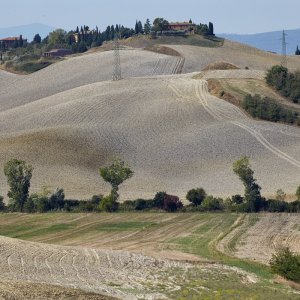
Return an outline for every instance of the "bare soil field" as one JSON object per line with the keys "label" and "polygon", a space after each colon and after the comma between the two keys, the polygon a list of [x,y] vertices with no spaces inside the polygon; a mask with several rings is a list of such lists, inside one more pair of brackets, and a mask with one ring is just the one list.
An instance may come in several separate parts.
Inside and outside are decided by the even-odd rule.
{"label": "bare soil field", "polygon": [[273,253],[280,247],[285,246],[289,246],[292,251],[296,253],[300,253],[300,221],[298,215],[288,214],[268,214],[257,217],[258,219],[253,226],[244,226],[244,229],[247,228],[237,241],[236,246],[233,252],[235,256],[265,263],[269,262]]}
{"label": "bare soil field", "polygon": [[[181,54],[186,59],[184,68],[183,69],[183,73],[188,73],[203,70],[208,65],[213,63],[222,61],[233,64],[242,69],[249,68],[255,70],[265,70],[276,64],[281,64],[281,56],[263,51],[238,43],[227,40],[226,39],[222,47],[209,48],[184,45],[171,45],[169,46]],[[288,68],[291,70],[295,70],[300,69],[300,58],[295,56],[288,56]]]}
{"label": "bare soil field", "polygon": [[[98,52],[74,57],[67,59],[27,76],[13,75],[7,76],[8,72],[0,71],[0,76],[4,77],[3,83],[0,83],[0,111],[2,111],[34,101],[52,95],[74,88],[97,82],[111,80],[113,68],[113,51],[108,51],[104,52]],[[178,65],[181,60],[180,58],[151,52],[142,50],[121,50],[122,76],[125,78],[143,76],[161,75],[177,73]],[[14,78],[13,82],[10,78]]]}
{"label": "bare soil field", "polygon": [[[4,235],[29,240],[25,241],[14,238],[0,237],[0,265],[1,269],[0,288],[0,297],[12,300],[14,296],[22,295],[23,299],[33,299],[35,294],[41,299],[46,299],[47,295],[57,295],[57,299],[112,299],[101,295],[113,296],[122,299],[210,299],[216,295],[222,299],[252,299],[255,295],[256,299],[296,299],[300,296],[296,291],[275,283],[273,278],[264,267],[226,256],[216,250],[222,242],[227,245],[226,239],[242,224],[250,231],[262,221],[264,225],[270,226],[271,220],[268,215],[206,214],[153,214],[147,213],[95,214],[50,213],[52,214],[0,214],[0,235]],[[293,215],[277,215],[288,221],[293,221]],[[276,228],[280,236],[286,234],[285,229]],[[241,239],[249,235],[239,235]],[[246,222],[248,215],[252,220]],[[100,294],[98,298],[93,293]]]}
{"label": "bare soil field", "polygon": [[[245,155],[250,157],[257,177],[265,195],[273,195],[278,188],[283,188],[287,194],[294,194],[299,183],[300,153],[300,135],[299,128],[272,123],[255,121],[249,118],[238,108],[209,94],[206,81],[193,79],[188,75],[175,75],[173,76],[129,79],[118,82],[104,82],[87,85],[0,112],[0,160],[1,164],[14,157],[24,159],[35,167],[31,191],[38,191],[43,184],[54,188],[61,185],[65,190],[68,197],[87,198],[94,194],[109,192],[109,186],[101,181],[98,171],[99,167],[110,162],[113,156],[120,156],[129,163],[135,172],[135,176],[121,187],[121,199],[130,199],[139,197],[150,198],[158,191],[162,190],[179,195],[183,200],[187,191],[196,186],[202,186],[210,193],[221,196],[227,196],[243,192],[243,187],[232,171],[232,162]],[[3,174],[0,173],[1,190],[6,192],[7,188]]]}
{"label": "bare soil field", "polygon": [[10,280],[6,278],[0,278],[0,300],[17,300],[15,299],[33,300],[39,299],[40,300],[61,300],[65,299],[88,300],[116,300],[117,298],[102,295],[79,290],[74,288],[68,288],[56,285],[47,284],[43,283],[36,283],[28,281],[14,280]]}

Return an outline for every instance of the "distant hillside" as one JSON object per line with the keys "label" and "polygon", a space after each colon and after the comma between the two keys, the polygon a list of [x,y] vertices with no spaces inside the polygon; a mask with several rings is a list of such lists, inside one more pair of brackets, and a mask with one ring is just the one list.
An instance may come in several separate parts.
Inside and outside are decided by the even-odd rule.
{"label": "distant hillside", "polygon": [[3,38],[13,36],[18,36],[21,34],[30,41],[32,40],[35,34],[39,33],[41,36],[43,38],[47,36],[49,32],[53,31],[55,28],[51,26],[46,25],[37,23],[32,23],[34,24],[30,24],[21,26],[17,26],[5,28],[0,28],[0,38]]}
{"label": "distant hillside", "polygon": [[[282,40],[281,42],[282,35],[282,31],[273,31],[275,32],[270,32],[255,34],[247,34],[243,35],[233,34],[218,34],[218,36],[231,40],[247,44],[266,51],[270,51],[278,53],[282,53]],[[287,38],[287,53],[294,55],[295,51],[298,44],[300,47],[300,29],[296,29],[294,30],[286,30],[287,35],[286,40]]]}

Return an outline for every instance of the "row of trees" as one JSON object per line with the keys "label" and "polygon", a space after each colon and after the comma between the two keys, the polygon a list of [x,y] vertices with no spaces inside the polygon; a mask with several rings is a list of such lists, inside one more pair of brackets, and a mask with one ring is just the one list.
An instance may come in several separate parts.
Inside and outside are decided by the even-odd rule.
{"label": "row of trees", "polygon": [[265,97],[264,98],[259,95],[252,96],[249,94],[245,96],[243,103],[243,107],[252,117],[264,120],[275,122],[281,122],[289,124],[296,124],[300,127],[300,122],[299,113],[290,109],[287,109],[281,105],[271,98]]}
{"label": "row of trees", "polygon": [[[96,25],[96,30],[91,30],[88,26],[84,25],[79,28],[77,25],[76,29],[68,32],[62,29],[55,30],[42,40],[41,36],[37,33],[32,41],[28,46],[43,47],[43,50],[48,51],[55,48],[66,48],[70,49],[74,52],[85,52],[88,48],[101,46],[103,42],[112,40],[117,36],[122,39],[130,37],[134,35],[143,34],[147,35],[153,32],[168,30],[169,22],[163,18],[155,18],[152,26],[150,19],[147,19],[144,25],[140,20],[136,20],[135,27],[133,28],[129,28],[119,24],[108,26],[102,33]],[[214,27],[211,21],[208,25],[204,24],[200,24],[196,26],[195,33],[206,36],[210,35],[214,35]],[[23,42],[22,35],[20,40],[16,42],[15,48],[26,46]],[[192,23],[191,19],[189,23]]]}
{"label": "row of trees", "polygon": [[29,191],[33,168],[23,161],[15,159],[11,160],[5,164],[4,171],[10,189],[8,193],[9,201],[7,208],[3,201],[3,197],[0,197],[0,210],[27,212],[29,213],[61,210],[68,211],[101,211],[114,212],[119,210],[123,211],[162,210],[169,212],[174,212],[178,210],[185,211],[218,211],[225,210],[241,212],[256,212],[260,211],[281,212],[300,212],[300,185],[296,192],[297,200],[289,203],[285,202],[285,193],[278,189],[276,199],[267,200],[261,196],[261,188],[257,183],[252,169],[248,157],[244,157],[234,163],[233,168],[234,173],[239,177],[245,188],[244,196],[239,195],[235,195],[225,200],[208,195],[203,188],[192,189],[187,193],[186,198],[191,204],[185,207],[178,197],[162,192],[158,192],[153,199],[149,200],[141,199],[119,203],[119,186],[126,180],[132,177],[134,173],[124,161],[117,159],[112,162],[112,164],[99,170],[100,174],[104,181],[111,185],[111,193],[105,197],[101,195],[97,196],[93,196],[91,200],[84,201],[74,200],[66,200],[64,190],[59,188],[52,192],[44,187],[40,193],[35,193],[29,196]]}
{"label": "row of trees", "polygon": [[299,103],[300,105],[300,72],[298,71],[293,73],[291,72],[286,68],[282,66],[278,65],[274,66],[267,72],[266,79],[267,84],[275,88],[280,92],[282,96],[289,98],[295,103]]}

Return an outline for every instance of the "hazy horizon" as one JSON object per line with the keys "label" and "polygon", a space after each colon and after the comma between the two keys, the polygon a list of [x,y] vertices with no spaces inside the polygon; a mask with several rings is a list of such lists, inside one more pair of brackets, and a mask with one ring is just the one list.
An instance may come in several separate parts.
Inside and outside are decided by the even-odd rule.
{"label": "hazy horizon", "polygon": [[284,29],[295,29],[300,28],[300,22],[298,16],[298,12],[300,9],[300,2],[296,0],[286,0],[283,7],[282,1],[276,0],[263,2],[254,0],[241,4],[241,1],[235,0],[228,0],[222,4],[217,0],[206,1],[200,0],[190,0],[188,5],[183,5],[181,1],[175,0],[160,1],[154,0],[145,8],[144,2],[133,0],[129,0],[125,2],[118,0],[113,1],[103,0],[101,2],[94,0],[86,0],[82,6],[82,2],[66,0],[64,1],[52,0],[51,2],[34,0],[28,0],[24,2],[20,0],[12,0],[3,3],[1,7],[6,13],[1,16],[0,23],[0,28],[25,25],[35,23],[39,23],[68,30],[74,29],[78,25],[88,25],[91,27],[99,26],[100,30],[104,30],[107,25],[116,24],[121,24],[129,27],[133,27],[136,19],[141,20],[143,23],[148,17],[152,22],[155,17],[163,17],[170,21],[182,21],[191,19],[197,23],[203,23],[214,22],[216,33],[251,34],[265,32],[276,31]]}

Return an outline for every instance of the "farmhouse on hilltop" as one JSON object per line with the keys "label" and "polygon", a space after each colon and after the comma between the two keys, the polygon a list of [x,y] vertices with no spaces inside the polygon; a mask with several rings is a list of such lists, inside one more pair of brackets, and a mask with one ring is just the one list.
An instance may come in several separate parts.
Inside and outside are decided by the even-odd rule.
{"label": "farmhouse on hilltop", "polygon": [[179,22],[169,23],[168,28],[168,30],[175,31],[185,31],[187,33],[194,34],[195,32],[196,26],[197,25],[193,23],[191,19],[189,22]]}

